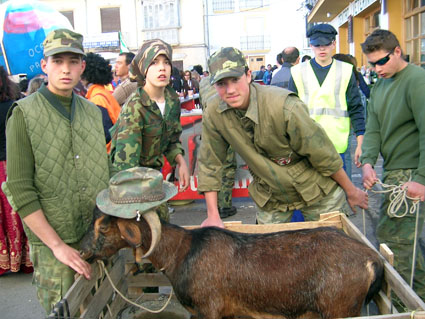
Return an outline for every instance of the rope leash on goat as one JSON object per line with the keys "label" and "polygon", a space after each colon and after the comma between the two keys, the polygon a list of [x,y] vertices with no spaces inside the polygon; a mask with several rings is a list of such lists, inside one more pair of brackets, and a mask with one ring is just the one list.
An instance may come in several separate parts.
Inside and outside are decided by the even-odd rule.
{"label": "rope leash on goat", "polygon": [[[416,213],[415,227],[413,247],[412,258],[412,266],[410,282],[410,287],[413,288],[413,284],[416,260],[416,256],[418,236],[418,230],[420,207],[420,198],[412,198],[407,195],[407,187],[402,187],[404,183],[398,185],[388,184],[382,183],[382,181],[378,179],[376,184],[381,186],[382,190],[376,190],[370,189],[371,192],[378,194],[384,194],[389,193],[389,197],[390,203],[387,209],[387,215],[391,218],[404,218],[408,213],[412,215]],[[363,228],[365,237],[366,230],[365,223],[365,211],[363,208]],[[400,214],[396,213],[404,206],[404,211]],[[409,204],[408,199],[411,200],[411,205],[409,209]]]}
{"label": "rope leash on goat", "polygon": [[173,294],[173,290],[171,288],[171,291],[167,301],[166,302],[161,308],[157,310],[153,310],[145,307],[130,300],[123,295],[115,285],[113,282],[111,277],[102,260],[98,260],[97,262],[98,262],[100,268],[106,275],[111,285],[114,290],[121,298],[128,303],[141,309],[147,311],[151,313],[159,313],[161,312],[167,307],[171,300]]}

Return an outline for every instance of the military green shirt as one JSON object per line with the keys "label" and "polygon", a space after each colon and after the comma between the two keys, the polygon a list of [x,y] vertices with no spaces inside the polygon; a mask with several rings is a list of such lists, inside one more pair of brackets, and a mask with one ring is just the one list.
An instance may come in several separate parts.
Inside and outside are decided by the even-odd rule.
{"label": "military green shirt", "polygon": [[151,100],[146,92],[140,86],[136,92],[123,107],[117,121],[110,131],[112,139],[111,158],[114,166],[119,170],[123,170],[134,167],[140,166],[153,168],[158,170],[162,168],[164,162],[163,158],[164,154],[172,166],[176,165],[175,159],[178,154],[185,154],[179,139],[182,131],[180,120],[181,111],[179,98],[175,91],[168,85],[165,90],[165,108],[163,116],[155,101]]}

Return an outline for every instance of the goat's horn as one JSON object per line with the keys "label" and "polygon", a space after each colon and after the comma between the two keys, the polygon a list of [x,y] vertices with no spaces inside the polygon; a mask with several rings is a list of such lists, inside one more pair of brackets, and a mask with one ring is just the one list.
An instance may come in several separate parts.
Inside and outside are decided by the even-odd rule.
{"label": "goat's horn", "polygon": [[151,231],[151,244],[149,249],[143,257],[144,258],[149,257],[158,244],[161,237],[161,224],[158,216],[155,210],[152,210],[147,212],[142,215],[144,219],[145,219],[149,226]]}

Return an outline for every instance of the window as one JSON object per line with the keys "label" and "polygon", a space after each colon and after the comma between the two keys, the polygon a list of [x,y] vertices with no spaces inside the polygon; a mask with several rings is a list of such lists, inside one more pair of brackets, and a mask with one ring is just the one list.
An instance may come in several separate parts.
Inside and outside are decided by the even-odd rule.
{"label": "window", "polygon": [[101,17],[101,21],[102,33],[115,32],[117,32],[121,30],[120,19],[120,8],[101,8],[100,11]]}
{"label": "window", "polygon": [[242,50],[269,50],[271,46],[270,43],[270,38],[269,34],[265,32],[265,17],[256,16],[254,17],[248,17],[245,22],[246,26],[246,31],[245,35],[240,37],[240,46]]}
{"label": "window", "polygon": [[406,50],[405,54],[409,57],[409,62],[419,65],[425,68],[425,0],[405,0],[404,14],[404,20],[405,42]]}
{"label": "window", "polygon": [[271,46],[270,45],[270,36],[258,35],[256,36],[242,36],[240,39],[240,46],[242,51],[257,50],[269,50]]}
{"label": "window", "polygon": [[178,27],[178,6],[178,2],[174,0],[165,0],[161,1],[143,1],[144,23],[144,29],[146,30],[150,29],[167,28],[173,27],[174,28]]}
{"label": "window", "polygon": [[364,32],[364,38],[365,38],[373,32],[374,30],[379,29],[380,25],[380,7],[378,10],[373,12],[367,16],[365,17],[364,21],[365,25]]}
{"label": "window", "polygon": [[66,17],[69,21],[71,24],[73,28],[75,28],[74,23],[74,16],[73,11],[60,11],[60,13]]}
{"label": "window", "polygon": [[270,1],[268,0],[240,0],[239,3],[239,7],[241,10],[246,9],[260,8],[266,6],[268,6]]}
{"label": "window", "polygon": [[145,0],[143,3],[143,17],[145,39],[149,40],[150,39],[159,38],[171,44],[178,44],[178,30],[180,21],[179,16],[179,0]]}
{"label": "window", "polygon": [[214,12],[219,11],[234,11],[234,0],[213,0],[213,4],[212,2]]}

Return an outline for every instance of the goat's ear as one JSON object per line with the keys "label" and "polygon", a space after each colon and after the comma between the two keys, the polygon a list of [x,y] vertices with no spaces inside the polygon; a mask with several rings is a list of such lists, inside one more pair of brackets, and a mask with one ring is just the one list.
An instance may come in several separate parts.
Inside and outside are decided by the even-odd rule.
{"label": "goat's ear", "polygon": [[136,247],[140,245],[141,243],[141,233],[139,227],[133,223],[132,223],[128,220],[122,219],[118,219],[117,224],[120,231],[121,235],[125,241],[127,241],[131,246]]}

